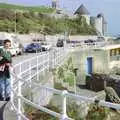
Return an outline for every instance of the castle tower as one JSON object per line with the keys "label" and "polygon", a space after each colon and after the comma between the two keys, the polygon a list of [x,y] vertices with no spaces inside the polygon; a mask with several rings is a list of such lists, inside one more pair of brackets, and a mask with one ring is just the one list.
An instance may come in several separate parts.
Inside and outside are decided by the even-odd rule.
{"label": "castle tower", "polygon": [[90,14],[88,10],[87,10],[83,4],[75,11],[74,15],[76,15],[83,16],[86,20],[86,22],[89,26],[90,24]]}
{"label": "castle tower", "polygon": [[59,8],[59,0],[52,0],[52,8],[56,8],[55,9]]}
{"label": "castle tower", "polygon": [[98,14],[96,19],[95,20],[95,27],[99,34],[101,35],[105,35],[105,33],[107,30],[107,22],[106,22],[103,14],[101,13],[99,14]]}

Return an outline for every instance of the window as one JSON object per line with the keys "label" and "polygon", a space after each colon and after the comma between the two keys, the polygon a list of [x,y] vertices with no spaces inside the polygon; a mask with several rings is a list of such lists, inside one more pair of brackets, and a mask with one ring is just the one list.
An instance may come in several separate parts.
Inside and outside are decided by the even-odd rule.
{"label": "window", "polygon": [[120,47],[119,49],[119,56],[120,54]]}

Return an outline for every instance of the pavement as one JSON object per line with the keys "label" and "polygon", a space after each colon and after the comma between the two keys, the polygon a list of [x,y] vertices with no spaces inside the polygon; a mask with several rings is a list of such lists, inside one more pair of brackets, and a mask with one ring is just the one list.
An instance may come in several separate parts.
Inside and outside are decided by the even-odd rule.
{"label": "pavement", "polygon": [[15,112],[11,110],[11,106],[10,102],[2,101],[0,101],[0,120],[17,120],[17,117]]}

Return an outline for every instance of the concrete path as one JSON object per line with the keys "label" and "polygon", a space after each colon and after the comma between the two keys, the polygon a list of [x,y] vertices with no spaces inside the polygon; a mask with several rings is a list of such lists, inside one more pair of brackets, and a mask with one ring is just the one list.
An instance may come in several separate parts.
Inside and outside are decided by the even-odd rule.
{"label": "concrete path", "polygon": [[11,110],[11,107],[10,102],[2,101],[0,101],[0,120],[17,120],[17,116],[15,112]]}

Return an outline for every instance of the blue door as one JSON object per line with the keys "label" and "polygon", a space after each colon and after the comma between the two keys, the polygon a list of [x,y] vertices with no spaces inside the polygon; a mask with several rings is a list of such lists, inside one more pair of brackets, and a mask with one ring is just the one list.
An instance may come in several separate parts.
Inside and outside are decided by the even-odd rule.
{"label": "blue door", "polygon": [[87,74],[91,74],[93,71],[93,58],[91,57],[87,57],[87,61],[86,70]]}

